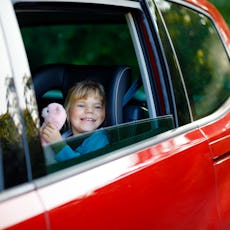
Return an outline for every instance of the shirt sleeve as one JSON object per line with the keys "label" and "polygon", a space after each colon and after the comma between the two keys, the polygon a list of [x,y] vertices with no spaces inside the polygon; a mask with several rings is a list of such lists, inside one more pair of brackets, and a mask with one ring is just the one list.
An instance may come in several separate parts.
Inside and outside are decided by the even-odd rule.
{"label": "shirt sleeve", "polygon": [[79,154],[78,152],[73,150],[70,146],[66,144],[57,154],[55,157],[55,159],[58,163],[59,162],[67,160],[74,158],[78,156],[80,156],[80,152]]}
{"label": "shirt sleeve", "polygon": [[79,146],[74,150],[68,145],[66,144],[60,149],[55,157],[55,159],[58,163],[59,162],[67,160],[86,154],[100,149],[104,147],[109,144],[109,141],[107,136],[103,130],[101,130],[94,133],[84,140],[80,146]]}
{"label": "shirt sleeve", "polygon": [[83,143],[75,150],[78,152],[82,155],[98,150],[104,147],[109,144],[109,142],[107,136],[103,130],[101,130],[94,133],[83,141]]}

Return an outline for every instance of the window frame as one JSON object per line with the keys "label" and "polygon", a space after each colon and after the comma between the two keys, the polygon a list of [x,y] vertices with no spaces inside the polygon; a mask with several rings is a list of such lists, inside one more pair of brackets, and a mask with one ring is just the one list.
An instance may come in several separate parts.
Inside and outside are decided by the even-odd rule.
{"label": "window frame", "polygon": [[[165,54],[157,23],[157,18],[156,14],[161,15],[157,7],[155,2],[144,0],[145,4],[143,7],[143,11],[145,12],[144,26],[145,27],[147,36],[146,35],[145,42],[149,45],[148,50],[150,58],[145,61],[149,64],[149,68],[154,72],[154,67],[159,71],[155,74],[156,76],[150,76],[154,79],[157,77],[160,84],[158,82],[157,88],[161,88],[160,94],[165,104],[160,108],[164,107],[164,111],[160,111],[166,114],[173,114],[176,127],[180,126],[177,113],[176,103],[171,79],[170,69],[167,62],[166,54]],[[165,26],[164,22],[160,16],[160,22]],[[156,60],[156,64],[154,63],[153,58]],[[166,34],[167,38],[169,36]]]}
{"label": "window frame", "polygon": [[[147,60],[144,48],[140,42],[140,37],[138,34],[138,29],[136,25],[135,19],[132,14],[133,13],[128,13],[125,15],[127,23],[133,43],[134,49],[136,53],[136,58],[139,65],[139,69],[141,73],[142,80],[146,96],[148,109],[149,111],[149,116],[153,118],[157,116],[155,99],[154,99],[156,92],[153,92],[150,81],[150,74],[151,74],[148,69],[146,63]],[[105,8],[110,7],[110,8],[115,6],[122,7],[123,7],[133,12],[138,12],[138,13],[143,15],[141,4],[138,2],[132,2],[120,1],[115,4],[106,1],[106,5]],[[83,7],[87,7],[88,3],[87,1],[87,5],[84,1],[79,1],[74,1],[73,5],[74,3],[78,7]],[[101,3],[102,5],[104,1],[100,1],[96,4],[95,8],[99,7]],[[80,2],[82,2],[82,6],[81,5]],[[20,5],[19,3],[19,7],[21,7]],[[38,8],[39,10],[39,6],[37,6]],[[52,3],[52,1],[49,2]],[[92,3],[94,2],[93,0]]]}
{"label": "window frame", "polygon": [[[144,77],[143,76],[143,80],[145,83],[145,93],[147,94],[148,102],[148,106],[151,110],[150,114],[150,118],[155,118],[156,116],[156,112],[154,108],[153,91],[149,83],[150,75],[149,71],[147,70],[146,61],[147,59],[145,51],[143,45],[139,43],[141,39],[138,35],[138,30],[135,24],[136,23],[132,15],[132,13],[125,15],[130,29],[133,40],[133,44],[135,48],[137,56],[139,63],[139,67]],[[122,5],[123,6],[130,10],[130,12],[138,11],[141,16],[144,16],[145,14],[139,2],[136,2],[131,6],[129,1],[126,5]],[[90,166],[92,161],[96,162],[100,162],[100,160],[99,159],[95,159],[93,160],[88,161],[81,163],[85,165],[88,165],[90,169],[91,168]],[[109,155],[114,155],[112,151],[110,154],[110,152],[105,155],[98,158],[103,158],[107,159],[111,156]],[[122,156],[125,149],[130,147],[131,146],[127,146],[123,148],[115,151],[116,152],[122,152]],[[138,144],[134,144],[134,146],[140,146],[143,144],[139,143]],[[120,6],[119,3],[115,5]],[[69,171],[69,168],[65,169]],[[80,1],[76,1],[77,3]],[[121,157],[121,155],[119,156],[117,157]]]}

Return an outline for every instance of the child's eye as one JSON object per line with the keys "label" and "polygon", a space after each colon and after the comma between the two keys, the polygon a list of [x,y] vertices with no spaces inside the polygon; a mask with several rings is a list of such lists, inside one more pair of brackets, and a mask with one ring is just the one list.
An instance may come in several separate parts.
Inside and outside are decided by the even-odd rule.
{"label": "child's eye", "polygon": [[84,108],[86,106],[83,104],[77,104],[76,106],[80,108]]}
{"label": "child's eye", "polygon": [[97,105],[96,104],[95,109],[102,109],[102,105]]}

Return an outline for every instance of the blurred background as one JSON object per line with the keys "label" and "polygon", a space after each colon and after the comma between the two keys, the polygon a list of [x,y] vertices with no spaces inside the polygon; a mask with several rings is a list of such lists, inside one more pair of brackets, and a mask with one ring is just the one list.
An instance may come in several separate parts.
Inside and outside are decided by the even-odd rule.
{"label": "blurred background", "polygon": [[229,28],[230,28],[230,0],[209,0],[209,2],[210,2],[217,8],[224,18],[227,23]]}

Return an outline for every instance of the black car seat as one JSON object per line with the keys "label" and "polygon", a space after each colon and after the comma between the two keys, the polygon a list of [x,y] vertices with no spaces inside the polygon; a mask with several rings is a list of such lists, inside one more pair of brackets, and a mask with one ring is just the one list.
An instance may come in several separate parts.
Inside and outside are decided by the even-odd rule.
{"label": "black car seat", "polygon": [[60,90],[63,95],[64,100],[69,90],[76,82],[84,80],[92,80],[100,83],[104,86],[106,95],[106,120],[105,125],[107,126],[119,124],[123,122],[123,108],[122,104],[123,98],[125,94],[131,83],[131,71],[130,67],[126,66],[103,66],[62,64],[50,64],[42,67],[35,72],[34,72],[32,77],[39,109],[41,111],[41,107],[45,105],[39,102],[41,102],[44,94],[51,90]]}

